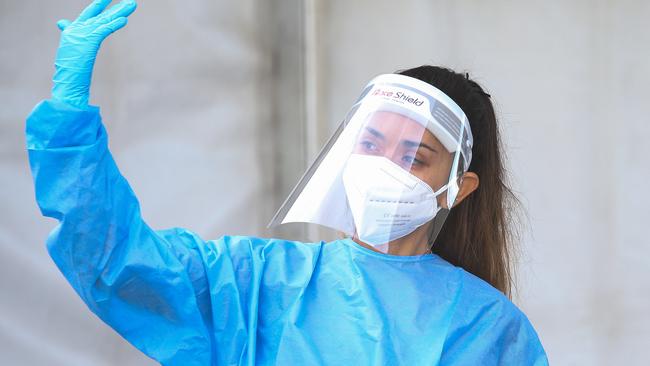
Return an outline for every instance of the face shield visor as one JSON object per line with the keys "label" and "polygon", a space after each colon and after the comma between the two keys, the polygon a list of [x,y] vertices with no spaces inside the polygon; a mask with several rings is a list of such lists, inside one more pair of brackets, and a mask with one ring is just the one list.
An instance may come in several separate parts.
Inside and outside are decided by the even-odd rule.
{"label": "face shield visor", "polygon": [[468,121],[460,107],[441,91],[429,84],[417,79],[397,74],[379,75],[369,83],[344,120],[273,218],[269,227],[284,223],[295,222],[318,224],[343,232],[386,253],[391,242],[406,236],[427,224],[429,245],[433,243],[455,201],[459,188],[459,177],[466,172],[471,160],[472,136]]}

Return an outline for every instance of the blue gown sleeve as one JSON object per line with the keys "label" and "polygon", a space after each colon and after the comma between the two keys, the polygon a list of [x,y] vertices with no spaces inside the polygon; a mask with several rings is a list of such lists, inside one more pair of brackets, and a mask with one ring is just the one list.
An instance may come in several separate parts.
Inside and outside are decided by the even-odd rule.
{"label": "blue gown sleeve", "polygon": [[[181,229],[155,232],[142,221],[138,202],[127,182],[120,173],[107,147],[107,137],[97,107],[80,109],[56,100],[48,100],[37,105],[28,118],[26,128],[27,148],[35,186],[36,199],[43,215],[57,219],[59,223],[47,239],[47,248],[59,269],[92,311],[141,351],[165,365],[207,365],[213,363],[213,326],[209,286],[202,257],[203,243],[196,235]],[[226,277],[225,282],[236,280]]]}

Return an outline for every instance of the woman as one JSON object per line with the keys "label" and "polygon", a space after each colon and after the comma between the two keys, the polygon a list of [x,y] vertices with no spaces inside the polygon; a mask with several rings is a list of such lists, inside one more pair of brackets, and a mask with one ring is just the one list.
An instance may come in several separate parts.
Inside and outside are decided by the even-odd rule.
{"label": "woman", "polygon": [[93,312],[144,353],[166,365],[280,364],[285,365],[429,365],[442,364],[479,365],[548,364],[542,347],[528,319],[508,300],[510,281],[507,252],[508,232],[504,205],[509,193],[503,182],[496,122],[488,95],[467,78],[442,68],[422,67],[374,79],[319,158],[274,218],[274,223],[297,221],[320,223],[353,235],[330,243],[304,243],[248,237],[226,237],[206,242],[185,229],[154,231],[143,222],[137,200],[112,159],[98,109],[87,104],[94,60],[103,39],[126,24],[126,19],[136,8],[135,2],[126,0],[106,10],[110,0],[95,0],[74,22],[59,21],[62,37],[57,55],[52,98],[39,104],[27,120],[27,146],[41,213],[61,221],[47,241],[50,254],[69,282]]}

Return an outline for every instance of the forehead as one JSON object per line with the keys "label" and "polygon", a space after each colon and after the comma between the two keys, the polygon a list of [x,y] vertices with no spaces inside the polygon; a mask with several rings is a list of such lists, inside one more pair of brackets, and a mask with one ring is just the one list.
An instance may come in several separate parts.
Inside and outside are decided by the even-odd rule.
{"label": "forehead", "polygon": [[365,126],[382,133],[387,139],[396,140],[402,140],[406,139],[414,141],[419,141],[439,147],[443,147],[439,140],[426,128],[420,122],[401,114],[389,111],[379,111],[371,114],[367,120]]}

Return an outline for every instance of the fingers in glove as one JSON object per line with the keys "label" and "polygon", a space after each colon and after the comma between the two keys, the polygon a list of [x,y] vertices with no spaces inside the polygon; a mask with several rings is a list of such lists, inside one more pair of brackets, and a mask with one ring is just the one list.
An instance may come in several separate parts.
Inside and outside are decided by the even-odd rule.
{"label": "fingers in glove", "polygon": [[124,27],[127,23],[127,17],[119,17],[106,24],[101,25],[97,29],[92,32],[98,35],[103,39],[112,33]]}
{"label": "fingers in glove", "polygon": [[127,17],[134,12],[137,6],[136,2],[132,0],[124,0],[119,3],[113,6],[107,10],[103,12],[98,16],[98,20],[100,23],[107,24],[111,23],[115,20],[122,17]]}
{"label": "fingers in glove", "polygon": [[57,22],[57,26],[61,31],[65,30],[66,27],[71,24],[71,21],[70,21],[66,19],[62,19]]}
{"label": "fingers in glove", "polygon": [[82,22],[96,16],[102,12],[111,2],[111,0],[95,0],[83,10],[76,20],[77,21]]}

